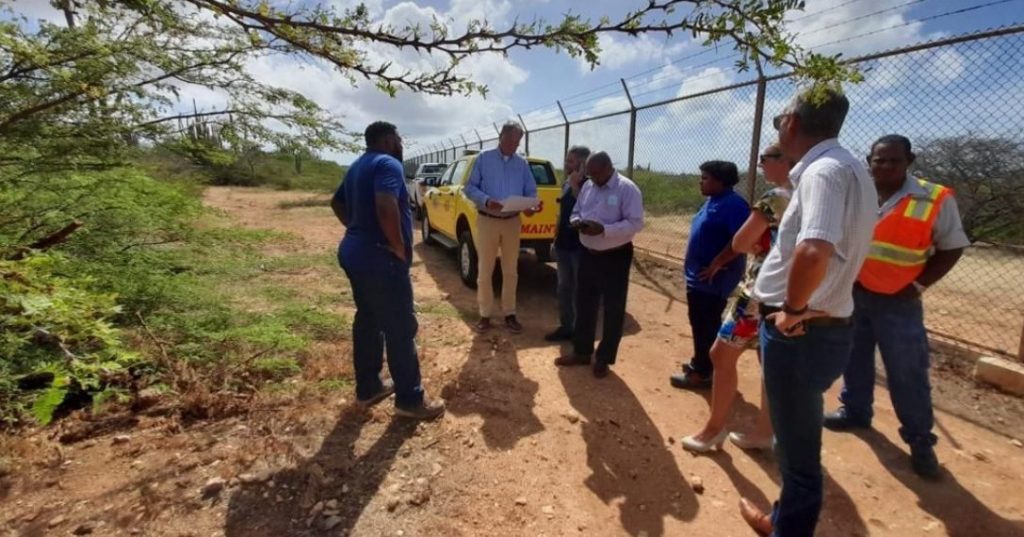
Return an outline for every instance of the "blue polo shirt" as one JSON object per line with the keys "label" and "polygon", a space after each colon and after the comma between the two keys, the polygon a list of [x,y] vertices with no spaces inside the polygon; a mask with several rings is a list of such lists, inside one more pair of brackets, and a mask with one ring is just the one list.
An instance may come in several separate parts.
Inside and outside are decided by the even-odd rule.
{"label": "blue polo shirt", "polygon": [[746,200],[731,189],[707,200],[692,221],[684,265],[685,278],[688,290],[692,290],[715,295],[726,298],[740,282],[743,275],[745,264],[745,256],[739,256],[717,273],[711,282],[701,281],[699,275],[724,248],[731,243],[732,238],[741,227],[749,215],[750,209]]}
{"label": "blue polo shirt", "polygon": [[407,268],[412,256],[412,221],[408,193],[404,183],[404,173],[402,163],[393,156],[370,150],[359,157],[348,169],[343,181],[334,194],[334,199],[340,199],[344,204],[344,212],[349,223],[339,247],[338,257],[340,265],[348,271],[375,271],[401,262],[389,249],[388,242],[378,221],[375,198],[377,193],[385,193],[395,196],[398,200],[401,218],[401,233],[406,252]]}

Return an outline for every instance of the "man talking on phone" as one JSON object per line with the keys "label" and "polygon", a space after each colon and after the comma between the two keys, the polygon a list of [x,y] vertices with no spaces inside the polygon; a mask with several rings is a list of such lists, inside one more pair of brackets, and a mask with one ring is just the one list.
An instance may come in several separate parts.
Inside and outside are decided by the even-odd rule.
{"label": "man talking on phone", "polygon": [[[608,375],[610,365],[615,363],[624,325],[630,269],[633,256],[632,238],[643,228],[643,202],[641,193],[636,184],[616,171],[607,152],[598,152],[588,158],[584,169],[589,179],[581,189],[569,223],[579,231],[582,247],[576,297],[576,316],[573,340],[573,353],[559,358],[554,363],[558,366],[592,365],[594,377],[602,378]],[[598,308],[603,300],[603,333],[595,353],[595,343]]]}

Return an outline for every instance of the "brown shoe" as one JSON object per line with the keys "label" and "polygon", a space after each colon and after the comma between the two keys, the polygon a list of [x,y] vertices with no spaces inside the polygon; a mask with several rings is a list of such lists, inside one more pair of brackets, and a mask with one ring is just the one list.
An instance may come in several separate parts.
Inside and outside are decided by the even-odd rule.
{"label": "brown shoe", "polygon": [[482,318],[472,327],[476,332],[481,333],[488,331],[493,327],[489,318]]}
{"label": "brown shoe", "polygon": [[581,366],[585,366],[590,364],[590,358],[576,355],[565,355],[558,358],[554,361],[555,365],[560,367]]}
{"label": "brown shoe", "polygon": [[505,317],[505,325],[508,330],[514,334],[518,334],[522,332],[523,328],[517,319],[515,315],[509,315]]}
{"label": "brown shoe", "polygon": [[745,498],[741,498],[739,502],[739,508],[742,517],[753,530],[763,537],[771,534],[773,527],[770,517]]}

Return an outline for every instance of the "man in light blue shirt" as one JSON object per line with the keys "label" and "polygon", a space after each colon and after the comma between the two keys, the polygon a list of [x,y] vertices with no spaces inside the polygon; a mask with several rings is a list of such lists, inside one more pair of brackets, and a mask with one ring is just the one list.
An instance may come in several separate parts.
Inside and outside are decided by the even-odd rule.
{"label": "man in light blue shirt", "polygon": [[[522,327],[516,317],[517,264],[519,255],[521,222],[519,212],[504,212],[501,202],[512,196],[537,198],[536,182],[528,162],[516,153],[524,132],[519,123],[509,122],[500,130],[498,148],[482,152],[476,159],[464,192],[465,196],[475,203],[478,211],[477,234],[474,238],[478,257],[477,299],[481,318],[474,328],[480,333],[491,328],[490,318],[495,314],[494,295],[491,283],[497,258],[500,251],[502,266],[502,311],[506,327],[514,333],[522,332]],[[535,210],[528,210],[523,212],[528,216],[534,214]]]}

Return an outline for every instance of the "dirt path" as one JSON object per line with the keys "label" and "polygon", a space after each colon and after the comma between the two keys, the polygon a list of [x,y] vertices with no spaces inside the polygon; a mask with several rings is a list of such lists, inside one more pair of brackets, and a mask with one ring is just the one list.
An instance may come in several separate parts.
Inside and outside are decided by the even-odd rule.
{"label": "dirt path", "polygon": [[[752,535],[735,511],[741,493],[765,506],[778,495],[777,470],[771,454],[751,455],[730,446],[713,456],[692,457],[673,440],[696,430],[707,414],[705,397],[668,388],[667,377],[691,348],[683,304],[638,284],[630,289],[627,328],[619,361],[608,378],[596,381],[586,369],[560,370],[550,364],[560,351],[541,339],[557,320],[553,269],[522,259],[519,296],[524,333],[514,336],[498,331],[479,337],[468,328],[475,311],[475,295],[459,282],[452,253],[418,244],[412,274],[420,313],[422,362],[427,390],[447,398],[450,412],[440,423],[413,425],[393,420],[386,404],[365,415],[341,399],[352,394],[300,394],[259,405],[250,416],[188,427],[155,419],[142,422],[127,441],[105,437],[57,450],[40,435],[16,447],[37,463],[6,481],[0,516],[14,535],[67,535],[85,521],[97,524],[96,534],[275,536],[290,535],[520,536],[603,535]],[[943,412],[938,412],[939,456],[946,470],[940,483],[923,482],[910,471],[887,394],[879,388],[876,431],[857,436],[825,433],[826,497],[818,535],[1024,536],[1024,500],[1019,488],[1024,475],[1024,450],[1004,437]],[[210,189],[206,201],[248,225],[298,234],[310,252],[333,251],[340,230],[326,208],[279,209],[278,203],[302,195],[239,189]],[[741,361],[741,399],[734,425],[743,429],[751,423],[760,391],[754,354],[749,353]],[[706,489],[698,495],[689,484],[696,475]],[[346,348],[336,348],[337,360],[347,364]],[[339,275],[322,285],[345,287]]]}

